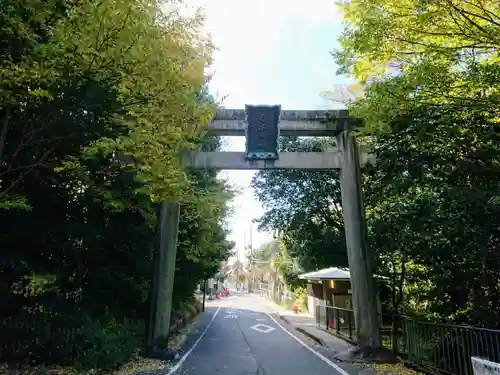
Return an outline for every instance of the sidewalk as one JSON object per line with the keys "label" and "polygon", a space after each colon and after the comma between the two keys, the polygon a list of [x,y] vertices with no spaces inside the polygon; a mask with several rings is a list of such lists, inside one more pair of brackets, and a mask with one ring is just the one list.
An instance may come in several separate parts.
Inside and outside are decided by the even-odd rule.
{"label": "sidewalk", "polygon": [[337,353],[348,350],[352,345],[345,341],[329,333],[317,325],[315,318],[307,313],[300,313],[296,314],[292,311],[288,310],[277,304],[273,301],[264,297],[259,297],[266,300],[268,304],[270,304],[277,313],[283,322],[291,328],[310,338],[315,341],[320,345],[328,349],[332,352]]}
{"label": "sidewalk", "polygon": [[348,350],[352,345],[321,328],[317,324],[313,316],[302,314],[294,314],[293,312],[286,310],[286,313],[280,314],[280,318],[296,330],[309,337],[324,347],[325,347],[336,353],[342,352]]}

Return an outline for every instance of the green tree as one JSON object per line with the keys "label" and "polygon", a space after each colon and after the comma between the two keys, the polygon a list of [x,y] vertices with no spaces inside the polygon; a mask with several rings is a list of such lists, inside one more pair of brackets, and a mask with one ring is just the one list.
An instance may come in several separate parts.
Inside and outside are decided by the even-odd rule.
{"label": "green tree", "polygon": [[[340,186],[338,180],[338,172],[333,170],[325,172],[294,170],[264,170],[257,173],[252,182],[257,197],[266,211],[259,221],[260,228],[271,230],[282,230],[284,244],[291,257],[296,258],[307,271],[331,266],[347,266],[347,255],[345,247],[343,218],[341,208]],[[281,151],[321,151],[325,141],[318,141],[311,139],[290,138],[283,141]]]}
{"label": "green tree", "polygon": [[[109,163],[121,154],[129,155],[134,163],[124,168],[133,170],[138,180],[145,183],[137,187],[155,200],[170,196],[179,198],[187,182],[177,156],[181,149],[193,147],[193,142],[202,132],[200,124],[206,123],[214,106],[197,101],[197,96],[204,83],[203,67],[207,64],[211,50],[210,44],[202,39],[197,31],[201,18],[184,19],[174,12],[164,14],[156,1],[120,1],[107,0],[102,2],[83,1],[66,11],[61,2],[53,2],[45,8],[37,1],[32,1],[27,9],[21,4],[3,7],[3,18],[11,17],[26,34],[25,41],[19,41],[19,45],[26,45],[26,54],[16,60],[8,47],[2,53],[2,130],[1,153],[2,177],[0,191],[7,206],[7,195],[22,198],[15,189],[22,180],[37,170],[64,166],[68,170],[78,173],[80,178],[89,173],[85,160],[102,157]],[[39,11],[41,19],[35,22],[30,17]],[[7,28],[5,39],[14,39]],[[62,153],[66,158],[57,158]],[[44,39],[40,33],[48,34]]]}
{"label": "green tree", "polygon": [[[350,74],[363,85],[364,95],[349,106],[351,114],[362,118],[378,161],[365,184],[372,248],[376,251],[379,271],[391,277],[394,292],[392,304],[394,308],[406,297],[404,308],[436,318],[482,324],[497,319],[487,310],[498,292],[491,278],[498,266],[490,257],[495,251],[497,232],[494,225],[483,224],[485,215],[493,219],[497,213],[495,180],[498,169],[495,143],[498,136],[497,121],[499,74],[498,57],[500,8],[497,2],[474,0],[465,2],[452,0],[395,2],[391,0],[366,1],[354,0],[340,4],[345,17],[345,29],[340,41],[340,47],[334,54],[341,72]],[[471,269],[470,277],[460,278],[462,269]]]}
{"label": "green tree", "polygon": [[182,202],[175,304],[179,308],[190,299],[197,283],[229,256],[232,245],[226,241],[226,204],[233,194],[226,182],[217,180],[214,173],[184,171],[179,162],[180,151],[199,145],[216,149],[218,139],[203,137],[203,128],[216,105],[207,93],[203,68],[210,62],[211,44],[200,33],[201,13],[187,19],[176,12],[164,13],[160,2],[141,0],[117,1],[112,0],[68,2],[27,0],[23,2],[6,1],[0,9],[0,98],[0,249],[0,297],[8,307],[1,312],[0,352],[3,360],[72,364],[88,367],[101,367],[106,374],[136,352],[142,334],[152,267],[152,249],[156,222],[155,203],[167,198]]}
{"label": "green tree", "polygon": [[468,109],[460,112],[453,106],[429,107],[418,107],[391,123],[391,132],[377,138],[375,150],[379,161],[369,177],[369,215],[373,246],[380,255],[378,260],[384,263],[384,256],[391,253],[391,259],[397,258],[401,264],[408,263],[409,283],[414,300],[408,302],[426,313],[443,318],[476,323],[493,322],[497,319],[493,305],[500,291],[496,282],[499,264],[496,260],[497,255],[498,229],[495,223],[500,212],[498,206],[490,203],[492,197],[498,194],[498,179],[500,171],[496,117],[479,110]]}
{"label": "green tree", "polygon": [[494,110],[499,104],[498,92],[499,76],[498,60],[500,7],[496,1],[473,0],[464,2],[458,0],[408,1],[379,0],[375,1],[355,0],[340,4],[345,18],[345,29],[340,41],[340,48],[333,53],[341,67],[340,72],[350,74],[364,85],[365,96],[350,107],[351,113],[362,117],[368,130],[386,130],[389,122],[416,104],[447,104],[459,107],[481,107],[487,110]]}
{"label": "green tree", "polygon": [[[192,172],[191,180],[196,182],[196,185],[192,184],[191,188],[195,195],[193,200],[182,205],[181,218],[179,226],[178,253],[176,267],[186,272],[176,272],[174,302],[182,302],[192,294],[198,284],[206,277],[213,277],[220,268],[222,262],[227,260],[232,254],[234,243],[226,240],[228,232],[226,219],[231,215],[227,203],[234,195],[234,191],[226,181],[218,179],[214,170],[204,172]],[[216,138],[206,138],[201,146],[207,150],[215,151],[220,145],[220,140]]]}

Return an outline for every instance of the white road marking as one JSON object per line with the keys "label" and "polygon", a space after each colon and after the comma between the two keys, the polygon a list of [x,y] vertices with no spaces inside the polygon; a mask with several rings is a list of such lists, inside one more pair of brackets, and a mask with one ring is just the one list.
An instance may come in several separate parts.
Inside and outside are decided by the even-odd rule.
{"label": "white road marking", "polygon": [[267,313],[267,314],[277,325],[279,327],[287,334],[308,350],[319,358],[328,365],[336,370],[339,374],[344,375],[350,375],[350,374],[333,362],[318,352],[313,349],[297,337],[291,333],[278,322],[271,314]]}
{"label": "white road marking", "polygon": [[257,318],[256,321],[267,321],[267,319],[259,318]]}
{"label": "white road marking", "polygon": [[234,319],[238,317],[239,316],[232,314],[228,314],[230,315],[226,315],[225,314],[224,319]]}
{"label": "white road marking", "polygon": [[263,324],[256,324],[256,325],[249,327],[252,329],[262,333],[268,333],[276,329],[273,327],[268,326]]}
{"label": "white road marking", "polygon": [[175,366],[171,368],[167,375],[171,375],[178,371],[187,358],[205,335],[208,330],[211,326],[217,315],[219,313],[220,307],[218,307],[216,311],[212,317],[209,323],[205,329],[195,342],[192,347],[188,350],[176,364]]}

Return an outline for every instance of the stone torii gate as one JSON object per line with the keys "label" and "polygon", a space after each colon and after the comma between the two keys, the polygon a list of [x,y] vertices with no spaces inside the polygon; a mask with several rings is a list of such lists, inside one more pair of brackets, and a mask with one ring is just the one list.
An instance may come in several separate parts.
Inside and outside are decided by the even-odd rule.
{"label": "stone torii gate", "polygon": [[[347,110],[327,111],[281,111],[281,106],[247,106],[243,110],[219,110],[208,125],[208,134],[220,136],[246,136],[246,152],[205,152],[197,151],[185,153],[183,163],[187,168],[223,170],[296,169],[318,170],[339,169],[346,240],[351,278],[353,304],[359,349],[377,349],[381,346],[373,270],[372,256],[367,248],[365,216],[361,190],[361,166],[374,161],[372,156],[366,153],[359,153],[355,137],[351,131],[359,124],[359,120],[349,116]],[[178,228],[180,208],[179,204],[165,202],[160,209],[156,242],[154,279],[151,300],[151,310],[148,333],[148,348],[160,349],[161,342],[165,342],[170,328],[171,304],[173,291]],[[278,152],[278,141],[280,136],[328,136],[336,138],[336,148],[323,152]]]}

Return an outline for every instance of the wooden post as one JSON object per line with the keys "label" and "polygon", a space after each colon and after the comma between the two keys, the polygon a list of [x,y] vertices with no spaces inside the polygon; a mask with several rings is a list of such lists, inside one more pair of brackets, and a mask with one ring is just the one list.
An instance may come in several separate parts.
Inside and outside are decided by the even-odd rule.
{"label": "wooden post", "polygon": [[147,350],[150,355],[157,356],[157,352],[167,348],[170,325],[175,268],[180,207],[178,203],[173,203],[165,202],[158,206],[157,217],[157,231],[155,241],[153,261],[153,274],[152,283],[150,291],[150,315],[148,323],[147,344]]}
{"label": "wooden post", "polygon": [[358,344],[360,348],[366,348],[377,349],[381,347],[381,340],[377,306],[376,291],[373,274],[374,270],[373,256],[369,251],[367,244],[365,215],[362,197],[361,176],[358,151],[355,136],[351,133],[344,129],[337,137],[337,143],[341,152],[342,167],[340,171],[340,179],[345,230],[349,266],[351,278],[352,296]]}

